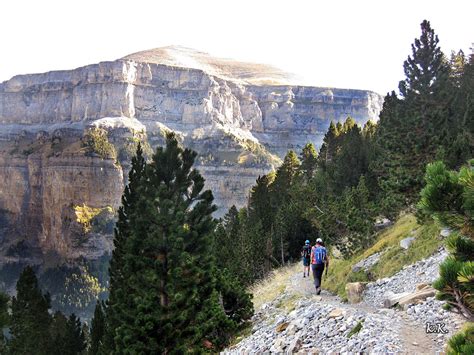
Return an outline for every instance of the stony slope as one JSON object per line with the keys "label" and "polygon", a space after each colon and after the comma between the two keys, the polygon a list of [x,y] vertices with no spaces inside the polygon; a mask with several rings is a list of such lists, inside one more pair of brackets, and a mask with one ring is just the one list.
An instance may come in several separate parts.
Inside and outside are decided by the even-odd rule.
{"label": "stony slope", "polygon": [[[207,186],[213,190],[220,215],[233,204],[241,206],[247,199],[248,190],[258,176],[274,168],[289,148],[299,149],[310,140],[318,146],[331,120],[341,121],[350,115],[362,124],[369,119],[376,120],[381,107],[381,96],[368,91],[297,86],[290,75],[269,66],[245,63],[211,57],[207,54],[180,47],[166,47],[133,54],[115,61],[98,63],[71,70],[16,76],[0,84],[0,254],[0,262],[23,260],[36,263],[49,252],[67,259],[80,257],[95,258],[111,249],[111,234],[105,230],[87,232],[78,223],[77,206],[85,206],[90,209],[118,208],[126,177],[132,143],[144,138],[154,147],[162,143],[166,131],[175,131],[185,145],[197,150],[200,155],[198,167],[206,178]],[[117,160],[85,155],[80,143],[85,131],[89,126],[107,129],[109,139],[119,153]]]}
{"label": "stony slope", "polygon": [[[430,297],[419,304],[409,306],[406,311],[392,308],[383,308],[381,304],[387,292],[414,291],[417,283],[434,281],[437,277],[438,266],[447,254],[442,250],[431,257],[408,266],[392,277],[369,284],[367,290],[363,295],[363,302],[356,304],[343,303],[338,297],[324,291],[320,297],[315,295],[311,279],[301,277],[301,265],[293,267],[286,278],[284,291],[259,307],[253,319],[252,334],[242,339],[235,345],[223,352],[227,354],[272,352],[271,353],[335,353],[412,353],[433,354],[443,352],[447,339],[460,328],[463,320],[455,314],[441,309],[442,303]],[[445,334],[426,334],[426,322],[434,323],[444,322],[449,333]],[[362,326],[359,332],[350,337],[350,333],[360,321]]]}

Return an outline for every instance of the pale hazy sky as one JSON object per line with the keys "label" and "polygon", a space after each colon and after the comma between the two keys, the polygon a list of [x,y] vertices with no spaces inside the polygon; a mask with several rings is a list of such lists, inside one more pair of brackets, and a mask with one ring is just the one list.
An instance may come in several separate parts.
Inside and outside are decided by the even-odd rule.
{"label": "pale hazy sky", "polygon": [[474,39],[474,1],[464,0],[439,1],[415,0],[347,0],[286,0],[236,0],[173,0],[167,1],[123,0],[60,0],[3,0],[0,5],[0,25],[1,41],[0,82],[8,79],[14,75],[61,69],[70,69],[97,62],[116,59],[137,51],[169,45],[180,45],[204,51],[216,56],[269,64],[295,74],[313,85],[375,90],[381,94],[397,88],[398,81],[403,79],[403,62],[410,53],[410,45],[420,33],[419,25],[423,19],[428,19],[439,36],[441,48],[445,53],[462,48],[467,53]]}

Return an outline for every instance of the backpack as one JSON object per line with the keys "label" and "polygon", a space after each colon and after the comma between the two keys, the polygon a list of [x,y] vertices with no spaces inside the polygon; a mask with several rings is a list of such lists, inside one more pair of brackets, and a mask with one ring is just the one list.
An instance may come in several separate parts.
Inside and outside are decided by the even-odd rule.
{"label": "backpack", "polygon": [[303,247],[303,258],[308,259],[310,258],[311,254],[311,248],[312,247],[304,245],[306,246]]}
{"label": "backpack", "polygon": [[324,247],[320,246],[318,247],[313,248],[313,263],[316,264],[322,264],[325,262],[326,258],[326,250]]}

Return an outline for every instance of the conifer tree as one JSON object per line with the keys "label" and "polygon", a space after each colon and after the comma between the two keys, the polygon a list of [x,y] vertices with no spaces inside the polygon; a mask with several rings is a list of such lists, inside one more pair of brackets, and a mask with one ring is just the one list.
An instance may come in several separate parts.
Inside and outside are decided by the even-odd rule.
{"label": "conifer tree", "polygon": [[84,334],[82,324],[79,318],[73,313],[69,317],[66,324],[66,335],[64,345],[64,349],[62,354],[67,355],[72,355],[81,354],[85,350],[86,344],[86,334]]}
{"label": "conifer tree", "polygon": [[325,135],[322,145],[320,149],[319,158],[319,167],[325,170],[327,166],[332,160],[336,153],[338,148],[337,145],[337,139],[339,132],[342,128],[339,124],[339,128],[333,123],[335,122],[331,121],[328,130]]}
{"label": "conifer tree", "polygon": [[429,21],[425,20],[421,24],[421,36],[415,40],[411,47],[412,49],[412,55],[408,57],[404,64],[404,70],[406,79],[401,81],[399,85],[400,94],[405,98],[409,98],[412,96],[424,99],[436,93],[437,89],[445,75],[447,74],[446,65],[443,59],[443,53],[438,45],[439,41],[438,37],[434,32]]}
{"label": "conifer tree", "polygon": [[316,149],[312,143],[308,143],[303,147],[300,159],[301,163],[300,168],[302,175],[306,181],[309,181],[314,175],[317,165],[318,155]]}
{"label": "conifer tree", "polygon": [[[178,353],[203,350],[207,348],[217,349],[227,341],[236,324],[226,315],[220,302],[212,246],[212,234],[216,225],[211,215],[215,210],[211,191],[203,191],[204,180],[200,174],[192,168],[196,156],[195,152],[180,147],[174,135],[168,135],[166,148],[157,148],[151,162],[145,165],[143,179],[139,178],[136,190],[129,192],[136,203],[123,229],[127,234],[119,261],[123,273],[121,283],[126,284],[127,296],[125,302],[117,300],[115,306],[124,310],[116,313],[117,322],[107,324],[107,333],[113,333],[115,353]],[[122,234],[122,227],[118,224],[116,236]],[[111,290],[121,285],[114,285],[111,278]],[[133,317],[130,322],[129,315]]]}
{"label": "conifer tree", "polygon": [[296,154],[292,149],[286,155],[282,164],[277,170],[274,181],[271,185],[271,188],[273,199],[271,204],[272,208],[276,209],[285,201],[289,198],[288,194],[290,186],[292,185],[299,171],[300,162]]}
{"label": "conifer tree", "polygon": [[97,355],[103,341],[105,330],[105,305],[103,301],[97,301],[95,309],[93,318],[91,323],[90,336],[90,347],[88,351],[88,355]]}
{"label": "conifer tree", "polygon": [[248,206],[249,210],[249,214],[258,220],[260,220],[262,224],[262,228],[267,231],[269,231],[274,218],[274,209],[271,203],[271,186],[274,180],[275,176],[273,173],[269,173],[269,174],[257,177],[256,183],[251,189],[250,196],[250,200]]}
{"label": "conifer tree", "polygon": [[49,331],[49,336],[51,340],[51,343],[49,347],[49,353],[56,355],[60,355],[65,352],[66,340],[67,324],[68,320],[61,311],[56,311],[52,317],[52,320]]}
{"label": "conifer tree", "polygon": [[11,333],[10,352],[14,354],[38,354],[40,355],[49,353],[49,328],[51,321],[51,317],[48,312],[50,305],[50,300],[49,295],[43,295],[40,288],[34,271],[32,267],[28,266],[22,272],[16,285],[17,295],[12,298]]}
{"label": "conifer tree", "polygon": [[377,156],[371,164],[371,175],[379,177],[379,185],[381,192],[381,202],[384,211],[388,214],[395,212],[404,206],[410,205],[415,202],[423,183],[423,176],[425,165],[433,159],[443,139],[443,130],[448,125],[449,97],[447,88],[448,68],[438,45],[438,38],[431,27],[429,22],[425,20],[421,25],[421,37],[417,38],[412,46],[412,54],[404,63],[405,79],[400,82],[399,87],[401,98],[397,97],[394,92],[386,96],[375,139]]}
{"label": "conifer tree", "polygon": [[133,322],[134,315],[129,312],[129,306],[131,306],[129,277],[130,277],[131,270],[125,268],[125,260],[126,254],[125,245],[127,241],[131,236],[133,227],[132,222],[137,209],[138,189],[144,177],[145,161],[140,143],[137,148],[136,154],[132,159],[131,167],[128,178],[128,184],[125,188],[122,198],[122,204],[118,211],[118,219],[116,224],[114,242],[114,248],[109,268],[109,276],[110,280],[109,297],[107,301],[107,312],[106,316],[107,330],[104,335],[103,344],[103,350],[108,353],[112,353],[118,351],[115,347],[116,330],[122,322]]}
{"label": "conifer tree", "polygon": [[451,228],[456,232],[447,240],[447,246],[451,254],[440,266],[440,278],[432,285],[440,291],[437,297],[447,302],[448,307],[457,309],[460,314],[470,321],[474,321],[474,285],[472,281],[474,277],[474,166],[474,159],[458,172],[448,171],[444,163],[439,161],[427,166],[425,175],[426,185],[421,194],[421,199],[418,206],[422,211],[429,214],[443,225]]}
{"label": "conifer tree", "polygon": [[10,298],[5,294],[1,292],[0,293],[0,347],[0,354],[5,353],[6,353],[7,349],[6,339],[4,335],[3,331],[10,323],[10,317],[8,311],[8,305]]}

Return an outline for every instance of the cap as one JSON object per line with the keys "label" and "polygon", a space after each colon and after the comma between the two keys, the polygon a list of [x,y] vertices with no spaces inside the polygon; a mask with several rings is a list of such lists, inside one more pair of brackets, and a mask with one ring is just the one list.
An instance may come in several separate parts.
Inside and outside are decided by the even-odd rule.
{"label": "cap", "polygon": [[310,244],[310,242],[311,241],[307,240],[306,239],[305,244]]}
{"label": "cap", "polygon": [[317,238],[316,242],[318,243],[322,243],[324,241],[320,238]]}

